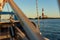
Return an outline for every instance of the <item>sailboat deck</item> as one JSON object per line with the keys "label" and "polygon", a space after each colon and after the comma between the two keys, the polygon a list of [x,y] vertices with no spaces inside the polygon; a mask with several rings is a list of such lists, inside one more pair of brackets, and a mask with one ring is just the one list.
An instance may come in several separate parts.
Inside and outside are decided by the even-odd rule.
{"label": "sailboat deck", "polygon": [[12,37],[8,34],[6,35],[0,36],[0,39],[10,38]]}

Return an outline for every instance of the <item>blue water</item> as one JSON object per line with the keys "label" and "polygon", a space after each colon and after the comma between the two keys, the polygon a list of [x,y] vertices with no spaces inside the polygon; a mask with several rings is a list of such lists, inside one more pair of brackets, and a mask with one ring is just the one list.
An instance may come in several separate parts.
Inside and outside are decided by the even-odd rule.
{"label": "blue water", "polygon": [[[40,32],[43,34],[41,35],[51,40],[60,40],[60,19],[41,19],[39,23],[40,23]],[[33,20],[36,24],[37,24],[37,20]]]}

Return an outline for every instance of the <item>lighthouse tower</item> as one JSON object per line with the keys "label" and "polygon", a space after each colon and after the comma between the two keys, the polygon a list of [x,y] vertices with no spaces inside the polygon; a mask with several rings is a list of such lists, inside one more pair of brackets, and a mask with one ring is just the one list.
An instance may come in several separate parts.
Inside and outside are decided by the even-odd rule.
{"label": "lighthouse tower", "polygon": [[42,8],[42,18],[44,18],[44,8]]}

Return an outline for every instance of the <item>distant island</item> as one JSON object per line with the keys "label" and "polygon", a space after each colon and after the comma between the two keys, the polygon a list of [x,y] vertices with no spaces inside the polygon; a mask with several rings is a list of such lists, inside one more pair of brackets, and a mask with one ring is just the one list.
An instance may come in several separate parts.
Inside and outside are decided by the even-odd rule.
{"label": "distant island", "polygon": [[31,19],[39,19],[37,18],[42,19],[60,19],[60,17],[51,17],[47,16],[44,12],[44,8],[42,8],[42,12],[41,16],[33,18],[28,18]]}
{"label": "distant island", "polygon": [[[60,19],[60,18],[55,18],[49,17],[51,18],[38,18],[41,19]],[[39,19],[37,18],[28,18],[31,19]]]}

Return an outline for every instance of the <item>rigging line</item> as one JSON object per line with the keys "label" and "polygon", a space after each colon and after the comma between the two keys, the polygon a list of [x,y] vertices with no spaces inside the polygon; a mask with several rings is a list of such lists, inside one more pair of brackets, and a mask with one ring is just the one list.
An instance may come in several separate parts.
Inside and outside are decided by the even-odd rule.
{"label": "rigging line", "polygon": [[56,0],[58,1],[59,11],[60,14],[60,0]]}
{"label": "rigging line", "polygon": [[8,2],[7,1],[7,5],[8,13],[10,11],[8,6]]}
{"label": "rigging line", "polygon": [[59,18],[60,16],[60,0],[57,0],[58,4],[59,12]]}
{"label": "rigging line", "polygon": [[38,7],[38,0],[36,0],[36,10],[38,21],[37,26],[38,24],[37,28],[39,28],[40,27],[39,22],[40,22],[39,19]]}
{"label": "rigging line", "polygon": [[[7,7],[8,13],[10,11],[8,5],[8,1],[7,3]],[[9,30],[9,25],[8,28],[8,32],[10,35]],[[7,35],[7,37],[8,37],[8,36]],[[11,38],[10,37],[10,39],[11,39]]]}

